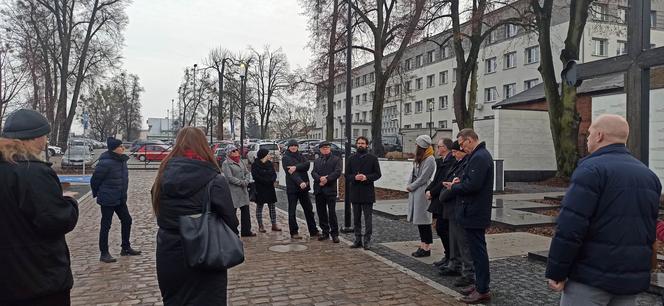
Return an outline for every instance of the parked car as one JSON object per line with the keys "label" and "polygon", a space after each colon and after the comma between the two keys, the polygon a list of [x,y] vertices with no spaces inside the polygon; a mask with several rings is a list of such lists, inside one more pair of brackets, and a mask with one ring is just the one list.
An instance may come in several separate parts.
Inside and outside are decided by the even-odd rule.
{"label": "parked car", "polygon": [[61,161],[61,168],[68,168],[83,167],[84,164],[87,167],[91,167],[93,162],[91,153],[87,145],[81,146],[70,146],[65,153]]}
{"label": "parked car", "polygon": [[48,148],[49,157],[50,156],[55,156],[62,155],[62,150],[60,147],[56,146],[49,145]]}
{"label": "parked car", "polygon": [[160,161],[164,159],[170,152],[170,148],[166,145],[152,144],[147,144],[142,146],[134,152],[135,157],[140,161]]}
{"label": "parked car", "polygon": [[130,148],[130,152],[135,152],[141,148],[145,145],[165,145],[162,141],[158,140],[137,140],[132,143],[132,147]]}
{"label": "parked car", "polygon": [[[330,145],[331,149],[331,154],[341,157],[344,153],[344,150],[336,144],[335,143],[331,143]],[[317,158],[321,155],[320,153],[320,149],[318,145],[314,146],[312,146],[309,151],[309,156],[313,158]]]}
{"label": "parked car", "polygon": [[278,144],[274,142],[262,142],[253,144],[249,145],[249,150],[247,154],[247,157],[250,163],[253,163],[256,157],[258,150],[265,149],[269,151],[269,154],[271,154],[273,159],[271,160],[274,162],[278,162],[281,158],[281,153]]}
{"label": "parked car", "polygon": [[229,140],[221,140],[223,141],[215,142],[213,143],[211,147],[212,151],[216,153],[217,149],[223,148],[225,149],[229,144],[233,144],[233,142]]}
{"label": "parked car", "polygon": [[70,147],[78,147],[83,146],[87,147],[90,152],[94,151],[93,147],[87,141],[80,139],[71,139],[68,141],[67,150],[68,151]]}

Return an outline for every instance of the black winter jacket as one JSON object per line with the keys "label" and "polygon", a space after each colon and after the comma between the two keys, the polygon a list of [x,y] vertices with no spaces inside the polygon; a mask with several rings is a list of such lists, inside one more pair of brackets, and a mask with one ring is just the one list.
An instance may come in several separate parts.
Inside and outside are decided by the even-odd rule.
{"label": "black winter jacket", "polygon": [[449,171],[456,162],[450,151],[447,156],[436,159],[436,171],[433,179],[429,185],[427,186],[426,191],[429,191],[431,195],[431,202],[428,211],[439,216],[443,214],[444,208],[442,204],[439,200],[440,193],[444,188],[442,183],[448,175]]}
{"label": "black winter jacket", "polygon": [[94,171],[90,182],[93,196],[97,198],[97,203],[103,206],[114,206],[126,203],[127,199],[128,181],[128,174],[127,161],[129,157],[125,155],[121,155],[110,151],[106,151],[100,155],[99,161]]}
{"label": "black winter jacket", "polygon": [[0,303],[30,299],[61,292],[72,288],[73,280],[70,265],[70,255],[65,239],[65,234],[73,230],[78,220],[78,207],[75,199],[63,196],[60,182],[50,163],[35,160],[27,161],[17,161],[16,165],[0,159],[0,219]]}
{"label": "black winter jacket", "polygon": [[[322,155],[314,161],[314,167],[311,173],[314,183],[314,195],[322,194],[329,197],[337,197],[337,181],[342,173],[342,162],[340,158],[331,154],[324,156]],[[327,176],[327,184],[321,187],[319,184],[321,176]]]}
{"label": "black winter jacket", "polygon": [[618,295],[631,295],[647,290],[650,284],[650,276],[652,245],[655,240],[656,223],[662,186],[658,178],[648,167],[632,156],[623,144],[613,144],[600,149],[580,161],[571,178],[571,183],[563,199],[560,213],[557,219],[557,229],[550,248],[546,273],[547,278],[559,281],[570,279]]}
{"label": "black winter jacket", "polygon": [[272,162],[268,160],[264,163],[257,159],[252,165],[251,168],[252,176],[255,182],[255,202],[260,204],[271,203],[276,203],[277,199],[274,184],[278,178]]}
{"label": "black winter jacket", "polygon": [[[376,156],[370,153],[358,153],[360,152],[354,154],[349,158],[348,167],[345,172],[345,181],[351,183],[347,185],[345,192],[350,192],[350,199],[352,203],[375,203],[375,193],[374,182],[378,180],[381,176],[380,164]],[[358,181],[354,179],[357,174],[363,174],[367,177],[367,181]]]}
{"label": "black winter jacket", "polygon": [[[288,150],[287,149],[282,158],[282,165],[285,172],[286,178],[287,193],[297,193],[307,191],[307,193],[310,189],[310,183],[309,176],[308,172],[310,168],[310,162],[299,152],[293,153]],[[288,171],[288,167],[295,166],[296,170],[292,175]],[[307,185],[306,189],[301,189],[300,185],[304,181]]]}
{"label": "black winter jacket", "polygon": [[[446,194],[444,193],[448,192],[443,186],[443,190],[439,196],[439,200],[444,208],[442,214],[443,218],[450,219],[456,219],[456,211],[461,202],[459,198],[455,196],[448,196],[452,193]],[[468,156],[464,156],[464,158],[459,161],[455,161],[454,165],[449,170],[447,175],[444,181],[450,182],[456,177],[461,177],[465,168]]]}
{"label": "black winter jacket", "polygon": [[464,228],[486,228],[490,226],[491,220],[491,212],[493,196],[493,158],[486,148],[485,142],[481,142],[473,151],[465,157],[467,160],[462,177],[460,178],[461,182],[453,185],[450,189],[452,194],[458,197],[459,205],[457,208],[456,215],[457,222]]}

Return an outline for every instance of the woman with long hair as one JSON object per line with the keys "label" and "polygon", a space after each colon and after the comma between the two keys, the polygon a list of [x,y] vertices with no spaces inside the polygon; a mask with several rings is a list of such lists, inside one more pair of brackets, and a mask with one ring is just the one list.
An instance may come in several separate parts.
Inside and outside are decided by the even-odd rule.
{"label": "woman with long hair", "polygon": [[226,305],[227,293],[227,270],[209,271],[189,268],[186,262],[179,229],[179,216],[200,214],[207,199],[207,186],[211,183],[210,208],[237,234],[238,223],[226,178],[222,175],[219,167],[208,145],[204,134],[199,128],[186,127],[180,130],[176,138],[176,143],[171,153],[162,161],[152,189],[152,204],[159,228],[157,238],[157,249],[156,256],[158,281],[164,305]]}
{"label": "woman with long hair", "polygon": [[50,126],[42,115],[32,110],[22,109],[14,112],[7,117],[0,142],[0,197],[2,204],[0,219],[0,260],[2,264],[0,268],[0,305],[70,305],[70,290],[73,284],[69,253],[65,238],[65,234],[73,230],[78,220],[78,207],[73,192],[63,192],[60,181],[49,163],[42,160],[41,155],[47,145]]}
{"label": "woman with long hair", "polygon": [[433,243],[432,220],[432,214],[427,211],[429,204],[426,195],[426,189],[436,169],[436,165],[431,145],[432,141],[428,135],[419,135],[416,140],[416,156],[413,164],[413,168],[407,189],[409,193],[408,204],[408,215],[407,220],[418,226],[421,242],[420,247],[411,255],[415,257],[428,257],[431,253],[431,244]]}

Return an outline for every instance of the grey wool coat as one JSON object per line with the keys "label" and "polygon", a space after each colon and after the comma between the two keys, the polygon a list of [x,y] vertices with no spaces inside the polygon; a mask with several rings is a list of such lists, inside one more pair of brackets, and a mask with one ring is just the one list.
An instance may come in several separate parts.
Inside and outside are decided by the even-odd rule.
{"label": "grey wool coat", "polygon": [[244,163],[241,160],[239,164],[233,161],[229,157],[222,163],[222,170],[228,181],[234,207],[239,208],[248,205],[250,201],[247,187],[252,180],[251,174]]}
{"label": "grey wool coat", "polygon": [[411,191],[408,198],[408,205],[407,220],[417,225],[428,225],[432,224],[432,214],[427,211],[429,205],[429,201],[426,197],[426,189],[435,172],[436,168],[435,158],[433,156],[429,156],[419,164],[414,164],[410,180],[408,186]]}

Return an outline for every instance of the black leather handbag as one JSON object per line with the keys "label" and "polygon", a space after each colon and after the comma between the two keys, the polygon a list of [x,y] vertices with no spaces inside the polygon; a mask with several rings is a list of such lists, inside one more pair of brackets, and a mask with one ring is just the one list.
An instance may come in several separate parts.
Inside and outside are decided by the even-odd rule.
{"label": "black leather handbag", "polygon": [[243,244],[241,240],[218,215],[210,210],[212,180],[206,187],[206,195],[202,213],[201,214],[182,216],[179,217],[179,228],[182,240],[186,261],[189,267],[204,270],[225,270],[231,268],[244,262],[244,255]]}

